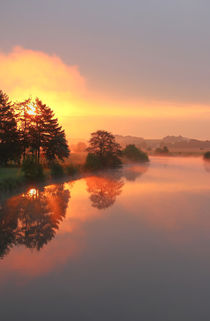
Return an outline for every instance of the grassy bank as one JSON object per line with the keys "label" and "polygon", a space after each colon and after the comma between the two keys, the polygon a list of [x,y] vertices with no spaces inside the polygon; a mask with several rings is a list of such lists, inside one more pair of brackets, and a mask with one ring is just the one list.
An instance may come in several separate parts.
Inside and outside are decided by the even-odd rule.
{"label": "grassy bank", "polygon": [[[43,167],[43,174],[41,177],[37,177],[33,180],[25,177],[23,172],[20,167],[0,167],[0,193],[4,194],[18,192],[25,189],[27,187],[35,184],[42,185],[50,184],[55,182],[58,180],[69,180],[86,175],[88,171],[85,167],[85,163],[87,152],[82,152],[80,153],[72,153],[70,157],[66,161],[62,163],[58,163],[54,164],[51,168]],[[125,157],[121,157],[122,165],[132,163],[132,161]]]}
{"label": "grassy bank", "polygon": [[5,194],[13,192],[17,192],[23,189],[28,186],[36,184],[49,184],[55,181],[59,178],[66,178],[70,179],[73,178],[80,173],[80,169],[78,165],[72,165],[72,163],[67,163],[60,165],[60,168],[54,168],[53,170],[48,168],[43,168],[43,176],[34,181],[31,181],[25,177],[23,172],[20,167],[0,167],[0,193]]}
{"label": "grassy bank", "polygon": [[14,190],[17,189],[22,186],[26,183],[24,177],[24,176],[20,168],[14,167],[1,167],[0,170],[0,192],[4,192],[6,193]]}

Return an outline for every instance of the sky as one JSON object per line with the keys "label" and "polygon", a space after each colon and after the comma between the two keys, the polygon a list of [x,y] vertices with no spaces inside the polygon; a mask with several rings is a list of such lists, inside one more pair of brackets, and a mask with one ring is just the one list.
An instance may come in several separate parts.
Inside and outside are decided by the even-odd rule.
{"label": "sky", "polygon": [[133,135],[148,138],[158,138],[168,135],[181,135],[195,138],[210,139],[210,60],[210,2],[206,0],[79,0],[0,0],[0,28],[1,32],[0,51],[0,89],[8,93],[11,99],[20,101],[28,97],[39,97],[52,108],[66,130],[68,137],[87,138],[90,133],[98,129],[111,130],[114,134]]}

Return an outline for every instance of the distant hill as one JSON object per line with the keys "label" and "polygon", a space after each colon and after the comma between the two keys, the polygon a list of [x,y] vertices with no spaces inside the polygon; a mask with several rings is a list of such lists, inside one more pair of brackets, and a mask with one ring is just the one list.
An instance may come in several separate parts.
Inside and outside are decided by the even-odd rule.
{"label": "distant hill", "polygon": [[134,144],[138,147],[144,149],[153,150],[157,148],[158,147],[162,147],[167,146],[169,150],[169,151],[176,152],[194,152],[210,150],[210,141],[206,140],[206,141],[188,138],[180,135],[178,136],[167,136],[161,139],[145,139],[141,137],[131,136],[127,136],[115,135],[116,141],[123,147],[124,147],[129,144]]}
{"label": "distant hill", "polygon": [[118,143],[123,147],[126,147],[126,145],[131,144],[135,144],[136,146],[141,148],[146,147],[146,143],[144,139],[140,137],[131,136],[127,136],[115,135],[115,138]]}
{"label": "distant hill", "polygon": [[130,144],[134,144],[139,148],[145,149],[149,148],[153,149],[154,148],[159,147],[162,141],[161,139],[145,139],[141,137],[131,136],[129,136],[115,135],[116,140],[123,148]]}
{"label": "distant hill", "polygon": [[210,141],[203,141],[194,139],[190,139],[186,141],[180,141],[173,143],[165,143],[163,140],[161,144],[162,146],[165,145],[170,149],[168,150],[196,150],[200,149],[201,150],[210,150]]}
{"label": "distant hill", "polygon": [[[193,139],[181,136],[181,135],[177,136],[169,135],[160,139],[145,139],[141,137],[134,136],[128,135],[125,136],[121,135],[115,135],[116,141],[124,148],[129,144],[135,144],[139,148],[149,151],[154,152],[156,148],[167,146],[170,152],[175,153],[192,153],[201,154],[207,151],[210,151],[210,140],[203,140]],[[70,139],[70,148],[73,152],[77,152],[82,149],[85,149],[85,145],[88,146],[88,141],[84,139],[80,138],[81,139]]]}
{"label": "distant hill", "polygon": [[162,143],[169,144],[173,144],[182,142],[186,142],[190,141],[190,139],[182,136],[180,135],[178,136],[167,136],[162,139]]}

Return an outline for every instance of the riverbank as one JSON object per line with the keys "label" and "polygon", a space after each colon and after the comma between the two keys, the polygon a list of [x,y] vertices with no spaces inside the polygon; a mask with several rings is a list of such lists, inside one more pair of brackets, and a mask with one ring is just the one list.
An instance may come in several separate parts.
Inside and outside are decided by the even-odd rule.
{"label": "riverbank", "polygon": [[34,181],[29,180],[25,178],[23,173],[20,167],[1,167],[0,170],[0,193],[5,195],[6,196],[9,194],[14,193],[14,194],[20,191],[22,191],[29,187],[33,185],[34,186],[36,185],[43,186],[56,182],[60,179],[63,180],[68,180],[75,179],[75,177],[80,177],[82,176],[79,170],[75,167],[71,165],[67,166],[63,166],[62,168],[63,172],[59,175],[54,177],[48,168],[45,168],[43,172],[43,177],[40,178]]}
{"label": "riverbank", "polygon": [[[35,181],[30,181],[25,178],[23,173],[20,168],[14,167],[6,167],[0,168],[0,193],[7,197],[8,195],[15,194],[21,192],[32,186],[44,186],[55,183],[60,182],[64,182],[77,179],[98,173],[98,171],[88,171],[84,169],[84,161],[87,153],[78,153],[70,156],[70,161],[62,163],[62,171],[61,175],[53,176],[51,170],[48,168],[44,168],[43,177]],[[149,154],[150,160],[154,158],[177,158],[182,157],[187,158],[193,157],[200,158],[204,155],[193,155],[185,154],[180,155],[170,153],[166,155],[161,155],[155,154],[153,155]],[[135,163],[129,160],[124,157],[122,160],[122,167],[131,165]],[[139,165],[145,164],[147,163],[138,162]]]}
{"label": "riverbank", "polygon": [[[44,169],[44,175],[42,178],[35,181],[30,181],[25,178],[20,168],[0,168],[0,197],[3,199],[20,193],[24,193],[27,189],[32,188],[42,188],[48,185],[55,184],[62,184],[66,182],[72,181],[91,176],[99,176],[103,174],[105,170],[88,171],[83,168],[85,167],[81,165],[64,164],[62,168],[63,168],[63,175],[55,177],[52,176],[49,169]],[[116,175],[116,171],[119,175],[123,173],[122,172],[126,171],[124,174],[128,175],[127,170],[129,168],[137,165],[143,167],[141,169],[149,167],[149,162],[123,162],[122,167],[116,168],[105,169],[108,174],[112,177],[113,171]]]}
{"label": "riverbank", "polygon": [[0,170],[0,192],[2,193],[6,193],[21,187],[22,186],[26,183],[23,173],[22,173],[20,168],[14,167],[1,167]]}

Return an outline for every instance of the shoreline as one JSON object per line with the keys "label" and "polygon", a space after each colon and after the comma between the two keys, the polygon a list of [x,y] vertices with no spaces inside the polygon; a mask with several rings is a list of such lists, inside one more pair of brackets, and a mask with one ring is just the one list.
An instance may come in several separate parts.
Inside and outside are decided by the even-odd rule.
{"label": "shoreline", "polygon": [[11,178],[5,179],[0,182],[0,192],[1,194],[0,199],[6,199],[10,197],[24,193],[27,189],[32,188],[43,188],[49,185],[54,184],[63,184],[67,182],[74,181],[84,178],[92,176],[99,176],[105,173],[111,174],[115,172],[115,173],[119,172],[122,176],[124,170],[133,166],[138,166],[149,167],[150,162],[131,162],[129,163],[123,163],[122,167],[116,168],[109,168],[102,170],[78,172],[78,173],[71,175],[64,174],[63,176],[55,178],[50,177],[45,177],[37,181],[31,182],[23,178],[22,179],[18,178],[17,179]]}
{"label": "shoreline", "polygon": [[122,167],[116,168],[111,168],[102,170],[90,171],[79,171],[72,175],[64,174],[63,176],[55,178],[51,177],[44,177],[36,181],[28,181],[23,177],[20,176],[16,178],[14,177],[9,177],[4,179],[0,181],[0,199],[6,199],[12,196],[17,195],[21,193],[24,193],[27,189],[35,187],[39,188],[43,188],[46,186],[53,184],[65,183],[71,181],[79,180],[79,179],[91,176],[100,176],[103,172],[109,173],[126,170],[124,169],[134,166],[140,166],[149,167],[151,161],[157,158],[169,159],[176,158],[201,158],[206,163],[210,163],[208,159],[203,158],[202,155],[190,155],[186,156],[182,155],[159,155],[150,155],[150,162],[123,162]]}

